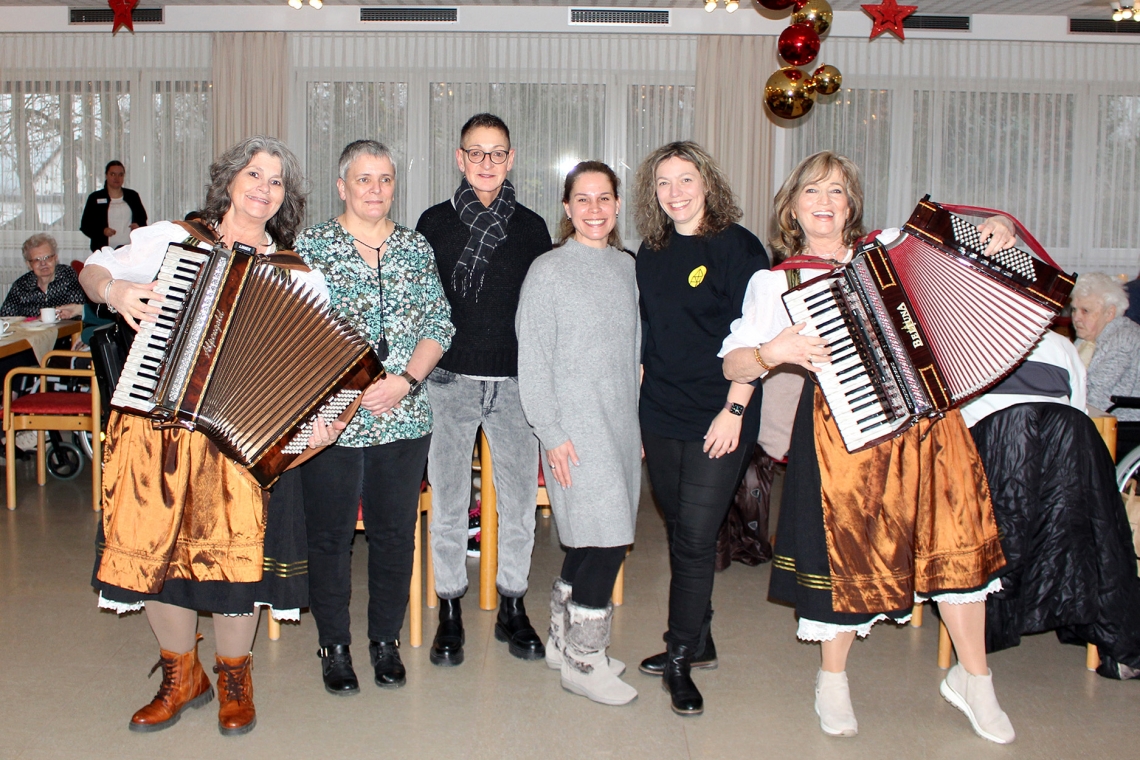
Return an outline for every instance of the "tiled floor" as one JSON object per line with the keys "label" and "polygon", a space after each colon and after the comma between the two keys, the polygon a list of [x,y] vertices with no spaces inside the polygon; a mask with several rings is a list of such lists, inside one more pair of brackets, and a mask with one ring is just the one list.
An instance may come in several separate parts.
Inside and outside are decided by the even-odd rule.
{"label": "tiled floor", "polygon": [[[603,707],[561,690],[557,674],[540,663],[515,660],[493,637],[493,613],[478,611],[474,593],[468,594],[466,663],[457,669],[433,668],[425,648],[403,648],[409,684],[399,691],[379,690],[365,677],[361,695],[344,699],[327,695],[321,686],[314,625],[307,614],[273,643],[261,632],[254,648],[258,728],[246,737],[223,739],[216,730],[216,704],[185,713],[177,726],[146,736],[127,731],[127,720],[157,689],[159,675],[145,677],[158,653],[144,616],[117,617],[97,610],[89,582],[95,514],[90,511],[88,477],[36,487],[30,463],[20,462],[19,510],[0,514],[0,758],[361,758],[733,758],[1135,758],[1140,741],[1140,682],[1112,682],[1083,670],[1084,650],[1059,644],[1052,635],[1030,637],[1020,648],[991,657],[998,694],[1018,733],[1017,743],[1002,748],[975,737],[964,717],[940,698],[935,657],[937,628],[880,627],[853,651],[849,672],[861,734],[850,740],[823,737],[812,708],[812,682],[818,663],[818,647],[796,643],[791,611],[765,601],[768,569],[734,566],[717,578],[715,632],[721,667],[695,676],[707,702],[703,717],[674,717],[657,680],[636,673],[636,662],[661,648],[668,575],[663,526],[649,499],[644,497],[635,550],[627,564],[626,604],[615,615],[613,654],[632,665],[626,678],[641,694],[627,707]],[[562,560],[551,520],[539,520],[529,603],[536,620],[544,619],[546,591]],[[364,551],[356,555],[354,628],[363,637]],[[357,639],[358,673],[368,677],[365,641]],[[212,650],[212,624],[202,619],[203,653]],[[430,644],[435,618],[426,610],[425,636]],[[478,566],[469,565],[474,589]]]}

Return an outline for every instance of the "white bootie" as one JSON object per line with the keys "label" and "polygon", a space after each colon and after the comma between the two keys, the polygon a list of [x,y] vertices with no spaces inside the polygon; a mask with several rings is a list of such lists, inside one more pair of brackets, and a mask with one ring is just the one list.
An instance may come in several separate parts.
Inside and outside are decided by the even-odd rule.
{"label": "white bootie", "polygon": [[820,670],[817,676],[815,692],[815,710],[820,719],[820,725],[823,732],[831,736],[842,737],[852,737],[858,733],[858,726],[851,702],[849,687],[846,672],[836,673]]}
{"label": "white bootie", "polygon": [[606,655],[606,649],[609,644],[613,606],[608,604],[605,609],[587,608],[571,602],[567,603],[568,625],[565,631],[561,683],[564,689],[586,697],[593,701],[609,705],[625,705],[637,697],[638,692],[611,671]]}
{"label": "white bootie", "polygon": [[[566,607],[572,596],[572,586],[558,577],[554,582],[551,594],[551,619],[546,647],[545,662],[550,669],[561,670],[564,657],[563,652],[565,648],[564,633],[566,628],[568,615]],[[618,676],[623,674],[626,668],[624,663],[612,657],[608,657],[609,670]]]}
{"label": "white bootie", "polygon": [[997,701],[992,682],[992,670],[984,676],[972,675],[957,663],[947,674],[940,686],[940,693],[948,702],[956,707],[968,717],[975,732],[980,736],[995,743],[1006,744],[1013,742],[1015,738],[1015,732],[1008,717]]}

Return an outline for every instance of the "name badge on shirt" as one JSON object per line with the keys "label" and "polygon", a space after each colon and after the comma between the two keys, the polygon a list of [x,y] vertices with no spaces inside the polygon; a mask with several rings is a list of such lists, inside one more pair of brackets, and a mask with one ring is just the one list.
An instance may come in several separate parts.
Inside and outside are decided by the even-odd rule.
{"label": "name badge on shirt", "polygon": [[707,272],[707,267],[702,265],[691,271],[688,277],[688,284],[694,288],[698,287],[703,281]]}
{"label": "name badge on shirt", "polygon": [[104,205],[109,203],[109,199],[105,198],[98,198],[100,199],[96,199],[97,205],[101,205],[100,204]]}

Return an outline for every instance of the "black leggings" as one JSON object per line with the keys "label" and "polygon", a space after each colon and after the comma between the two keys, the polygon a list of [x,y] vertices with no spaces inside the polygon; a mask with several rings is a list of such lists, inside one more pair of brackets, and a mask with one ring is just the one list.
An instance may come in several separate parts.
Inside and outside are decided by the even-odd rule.
{"label": "black leggings", "polygon": [[560,574],[562,579],[573,587],[572,596],[573,602],[581,606],[593,608],[605,608],[610,601],[617,576],[627,552],[627,545],[614,547],[580,547],[568,549]]}
{"label": "black leggings", "polygon": [[666,643],[696,647],[701,646],[702,628],[711,614],[711,599],[714,577],[717,537],[752,451],[755,430],[743,431],[741,442],[733,452],[713,460],[703,449],[703,441],[690,441],[666,438],[642,430],[642,438],[647,468],[653,492],[665,518],[671,565],[668,629],[664,637]]}

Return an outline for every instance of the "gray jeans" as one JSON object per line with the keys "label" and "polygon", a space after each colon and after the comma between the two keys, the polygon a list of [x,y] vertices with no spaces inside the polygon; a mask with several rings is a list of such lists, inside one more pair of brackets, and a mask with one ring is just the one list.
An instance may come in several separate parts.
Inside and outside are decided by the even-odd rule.
{"label": "gray jeans", "polygon": [[503,595],[517,597],[526,594],[534,539],[539,445],[523,414],[516,377],[501,381],[480,381],[437,368],[429,376],[426,384],[434,420],[428,463],[428,478],[433,490],[431,536],[436,592],[441,599],[460,598],[468,588],[466,557],[468,534],[468,512],[471,496],[471,459],[478,429],[482,426],[492,452],[494,485],[497,493],[498,533],[498,554],[497,589]]}

